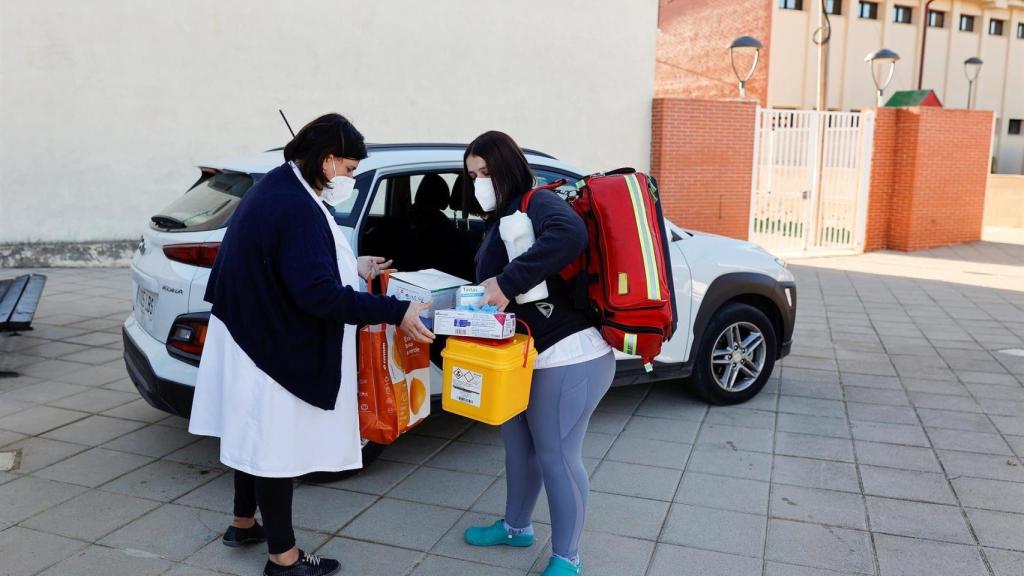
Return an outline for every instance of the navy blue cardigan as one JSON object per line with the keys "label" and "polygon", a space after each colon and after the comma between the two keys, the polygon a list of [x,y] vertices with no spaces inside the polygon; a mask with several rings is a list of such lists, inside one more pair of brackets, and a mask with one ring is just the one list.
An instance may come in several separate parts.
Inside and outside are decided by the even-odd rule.
{"label": "navy blue cardigan", "polygon": [[359,325],[381,323],[400,324],[409,304],[394,298],[369,295],[342,284],[338,270],[336,250],[332,235],[322,211],[287,163],[270,171],[246,193],[232,216],[208,282],[205,299],[213,305],[211,313],[224,323],[235,341],[260,369],[301,400],[325,410],[333,410],[340,389],[342,340],[344,324]]}

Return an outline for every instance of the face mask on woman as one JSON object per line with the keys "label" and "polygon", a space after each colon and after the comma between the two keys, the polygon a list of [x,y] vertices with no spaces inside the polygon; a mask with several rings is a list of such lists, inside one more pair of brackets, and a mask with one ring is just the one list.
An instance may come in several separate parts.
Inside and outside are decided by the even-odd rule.
{"label": "face mask on woman", "polygon": [[335,174],[330,180],[327,187],[322,190],[322,200],[333,206],[337,206],[348,200],[354,194],[355,179],[347,176],[339,175],[337,171],[335,159],[332,156],[332,164]]}
{"label": "face mask on woman", "polygon": [[478,176],[474,181],[474,195],[484,212],[493,212],[497,207],[496,195],[491,178]]}

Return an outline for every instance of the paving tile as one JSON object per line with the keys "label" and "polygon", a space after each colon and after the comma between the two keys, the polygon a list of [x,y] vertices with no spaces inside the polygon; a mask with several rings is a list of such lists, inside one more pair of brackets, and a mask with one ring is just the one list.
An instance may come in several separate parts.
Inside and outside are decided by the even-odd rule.
{"label": "paving tile", "polygon": [[918,392],[948,395],[969,396],[968,389],[958,382],[929,380],[909,378],[902,378],[901,380],[903,385],[909,393]]}
{"label": "paving tile", "polygon": [[718,406],[710,406],[705,422],[707,424],[737,426],[775,430],[776,413],[772,412],[746,409],[742,407],[730,406],[726,407]]}
{"label": "paving tile", "polygon": [[0,519],[14,523],[20,522],[36,514],[70,499],[84,492],[85,488],[71,484],[43,479],[30,476],[26,476],[0,485]]}
{"label": "paving tile", "polygon": [[[1013,417],[1001,416],[995,415],[997,416],[990,416],[991,420],[999,431],[1008,435],[1017,435],[1024,436],[1024,419]],[[979,430],[983,432],[988,430]]]}
{"label": "paving tile", "polygon": [[145,425],[136,421],[94,415],[48,432],[41,437],[50,439],[94,446],[105,443],[137,429]]}
{"label": "paving tile", "polygon": [[845,417],[845,408],[842,401],[836,400],[828,400],[791,396],[784,396],[780,399],[779,412],[812,415],[816,416]]}
{"label": "paving tile", "polygon": [[696,446],[691,454],[687,470],[698,472],[767,481],[771,475],[772,456],[768,454],[741,451],[711,446]]}
{"label": "paving tile", "polygon": [[782,520],[773,519],[769,521],[766,558],[773,561],[794,563],[799,565],[834,570],[844,570],[866,574],[874,574],[874,560],[870,539],[867,532]]}
{"label": "paving tile", "polygon": [[534,525],[535,535],[535,545],[528,548],[516,548],[504,546],[485,548],[471,546],[464,541],[464,531],[471,526],[485,526],[494,523],[492,517],[470,513],[460,519],[433,547],[430,552],[437,555],[483,564],[508,568],[525,572],[529,570],[539,558],[543,547],[536,544],[546,542],[550,536],[550,527],[540,524]]}
{"label": "paving tile", "polygon": [[959,430],[975,432],[992,433],[996,431],[988,417],[982,414],[925,409],[916,409],[922,423],[929,429],[934,428]]}
{"label": "paving tile", "polygon": [[668,468],[683,469],[688,460],[692,445],[621,435],[614,443],[605,456],[608,460],[637,464],[648,464]]}
{"label": "paving tile", "polygon": [[190,434],[185,430],[157,424],[147,426],[123,435],[106,443],[102,447],[114,450],[159,458],[165,456],[199,440],[199,437]]}
{"label": "paving tile", "polygon": [[201,568],[184,564],[177,564],[168,572],[163,576],[221,576],[222,573],[218,572],[214,572]]}
{"label": "paving tile", "polygon": [[857,403],[872,404],[892,406],[909,406],[909,401],[903,390],[897,389],[885,389],[844,385],[843,388],[845,399],[848,403]]}
{"label": "paving tile", "polygon": [[907,425],[861,422],[852,422],[853,439],[867,441],[913,446],[930,447],[931,445],[921,426],[917,425]]}
{"label": "paving tile", "polygon": [[582,452],[583,456],[598,459],[604,458],[608,451],[616,440],[616,436],[609,434],[605,434],[593,432],[587,432],[584,437]]}
{"label": "paving tile", "polygon": [[706,413],[708,408],[706,403],[687,394],[678,387],[668,390],[661,388],[655,387],[644,401],[638,406],[635,415],[664,418],[673,420],[680,419],[695,420],[700,421]]}
{"label": "paving tile", "polygon": [[521,576],[523,571],[512,570],[449,558],[438,556],[427,556],[425,560],[412,572],[410,576],[474,576],[485,574],[496,576]]}
{"label": "paving tile", "polygon": [[769,561],[765,563],[765,569],[764,576],[853,576],[854,573],[848,572],[839,572],[817,568],[806,567]]}
{"label": "paving tile", "polygon": [[401,435],[394,444],[388,446],[382,454],[381,459],[412,464],[422,464],[434,456],[439,450],[445,446],[448,440],[433,437],[410,434]]}
{"label": "paving tile", "polygon": [[462,512],[448,508],[384,498],[380,500],[349,524],[340,535],[362,540],[370,541],[424,551],[429,551],[440,539],[462,516]]}
{"label": "paving tile", "polygon": [[4,558],[1,568],[3,576],[31,576],[48,567],[61,561],[87,545],[83,542],[18,527],[12,527],[0,532],[0,558]]}
{"label": "paving tile", "polygon": [[982,409],[975,401],[968,397],[936,394],[921,392],[910,392],[909,396],[913,404],[920,408],[925,408],[956,411],[981,413]]}
{"label": "paving tile", "polygon": [[988,560],[993,570],[994,576],[1018,576],[1024,572],[1024,553],[985,548],[984,553]]}
{"label": "paving tile", "polygon": [[630,415],[624,413],[612,412],[595,412],[591,417],[588,427],[588,432],[593,432],[616,435],[620,433],[628,420],[630,419]]}
{"label": "paving tile", "polygon": [[1024,514],[1018,514],[985,510],[967,509],[966,513],[981,545],[1024,552]]}
{"label": "paving tile", "polygon": [[417,468],[408,464],[386,461],[377,461],[354,476],[338,481],[321,484],[326,487],[379,495],[385,494]]}
{"label": "paving tile", "polygon": [[432,415],[411,431],[412,434],[435,437],[445,439],[454,439],[466,431],[473,425],[473,421],[451,414],[442,412],[442,413]]}
{"label": "paving tile", "polygon": [[336,559],[342,563],[342,574],[350,574],[364,576],[392,576],[408,574],[424,557],[424,553],[339,537],[334,537],[316,551],[318,555]]}
{"label": "paving tile", "polygon": [[219,438],[211,437],[205,437],[197,441],[171,453],[164,457],[168,460],[188,464],[211,469],[226,469],[227,467],[220,462],[220,449]]}
{"label": "paving tile", "polygon": [[0,448],[5,446],[27,438],[25,435],[18,433],[4,430],[0,430]]}
{"label": "paving tile", "polygon": [[676,469],[662,468],[606,460],[600,466],[591,480],[591,490],[629,496],[634,496],[656,500],[671,501],[678,487],[682,472]]}
{"label": "paving tile", "polygon": [[103,389],[92,389],[85,392],[62,398],[48,403],[49,405],[67,409],[93,413],[102,412],[138,399],[138,393],[121,392]]}
{"label": "paving tile", "polygon": [[935,449],[953,450],[993,454],[1008,455],[1012,453],[1005,441],[998,435],[958,430],[935,429],[928,432]]}
{"label": "paving tile", "polygon": [[590,530],[650,540],[656,540],[669,510],[669,503],[658,501],[598,492],[592,492],[588,500],[588,507],[585,527]]}
{"label": "paving tile", "polygon": [[659,543],[656,547],[648,576],[679,576],[681,567],[685,567],[690,573],[705,576],[759,576],[762,572],[762,561],[758,559],[732,555],[716,552],[683,547]]}
{"label": "paving tile", "polygon": [[773,449],[774,435],[771,431],[744,427],[709,424],[705,424],[701,429],[696,444],[703,445],[709,445],[736,450],[771,453]]}
{"label": "paving tile", "polygon": [[659,541],[678,545],[704,549],[757,558],[762,557],[766,526],[766,518],[762,515],[707,508],[678,503],[673,505]]}
{"label": "paving tile", "polygon": [[293,503],[293,522],[295,526],[312,530],[331,533],[335,532],[373,504],[377,500],[374,496],[361,493],[338,490],[316,486],[300,484],[294,488]]}
{"label": "paving tile", "polygon": [[827,382],[818,382],[795,380],[784,378],[780,382],[781,389],[784,395],[789,396],[798,396],[831,400],[841,400],[843,393],[842,388],[839,383],[838,378]]}
{"label": "paving tile", "polygon": [[1008,443],[1018,456],[1024,457],[1024,436],[1006,436],[1005,438]]}
{"label": "paving tile", "polygon": [[986,479],[961,477],[950,479],[953,487],[960,499],[963,506],[1000,511],[1024,513],[1024,484]]}
{"label": "paving tile", "polygon": [[23,526],[50,533],[86,541],[94,541],[127,524],[159,506],[159,503],[127,496],[97,491],[89,491],[22,522]]}
{"label": "paving tile", "polygon": [[72,555],[63,561],[42,572],[40,576],[94,576],[100,574],[107,576],[155,576],[162,574],[172,566],[171,562],[158,558],[143,556],[127,551],[93,545]]}
{"label": "paving tile", "polygon": [[865,507],[863,497],[859,494],[785,485],[779,485],[772,488],[769,515],[773,518],[780,518],[856,529],[867,530]]}
{"label": "paving tile", "polygon": [[4,447],[6,451],[21,449],[21,457],[18,472],[30,473],[60,461],[70,456],[90,449],[86,446],[36,437],[29,437]]}
{"label": "paving tile", "polygon": [[944,475],[910,470],[902,470],[861,465],[860,468],[865,494],[887,497],[945,504],[956,504],[955,499],[948,486]]}
{"label": "paving tile", "polygon": [[964,544],[973,544],[974,540],[959,507],[867,496],[866,500],[872,528],[874,532]]}
{"label": "paving tile", "polygon": [[133,420],[149,423],[153,423],[167,418],[168,414],[153,408],[142,399],[135,400],[137,401],[130,402],[103,412],[102,414],[108,416]]}
{"label": "paving tile", "polygon": [[[507,487],[505,477],[496,480],[473,505],[471,509],[474,512],[489,514],[493,517],[502,518],[505,512],[506,506]],[[550,524],[550,513],[546,493],[542,487],[532,515],[532,521]]]}
{"label": "paving tile", "polygon": [[1020,459],[1014,456],[945,451],[936,451],[949,477],[957,477],[964,476],[1021,482],[1024,482],[1024,468]]}
{"label": "paving tile", "polygon": [[112,451],[101,448],[94,448],[61,461],[53,465],[38,471],[33,475],[53,480],[57,480],[94,488],[150,463],[152,459],[148,457]]}
{"label": "paving tile", "polygon": [[700,421],[680,420],[670,420],[662,418],[653,418],[641,416],[632,416],[621,433],[622,438],[640,438],[688,444],[693,444],[700,426]]}
{"label": "paving tile", "polygon": [[454,442],[446,447],[427,463],[431,467],[496,476],[502,473],[505,463],[505,453],[502,447],[473,444],[462,442]]}
{"label": "paving tile", "polygon": [[799,414],[784,414],[778,415],[778,431],[783,432],[790,432],[840,438],[848,438],[852,436],[846,418],[823,417]]}
{"label": "paving tile", "polygon": [[503,446],[500,426],[492,426],[480,423],[476,423],[458,438],[459,441],[498,446]]}
{"label": "paving tile", "polygon": [[220,476],[214,480],[203,485],[173,501],[176,504],[221,512],[227,514],[233,514],[234,484],[234,474],[230,472]]}
{"label": "paving tile", "polygon": [[388,494],[389,497],[428,504],[467,509],[475,502],[494,481],[493,476],[424,467],[417,470],[392,489]]}
{"label": "paving tile", "polygon": [[931,448],[857,441],[855,447],[859,463],[877,466],[939,473],[944,472]]}
{"label": "paving tile", "polygon": [[38,404],[45,404],[69,396],[88,391],[88,387],[52,381],[37,381],[36,383],[30,384],[0,395],[0,404],[13,400]]}
{"label": "paving tile", "polygon": [[[242,548],[232,548],[225,546],[220,538],[216,538],[185,560],[187,564],[196,568],[214,570],[219,574],[225,573],[241,576],[249,576],[257,574],[263,574],[263,569],[267,559],[266,545],[261,545]],[[328,540],[329,535],[299,529],[295,529],[296,544],[301,549],[312,553]],[[343,570],[348,567],[345,558],[334,558],[342,562]]]}
{"label": "paving tile", "polygon": [[102,490],[130,495],[153,500],[171,501],[219,476],[220,472],[191,465],[163,460],[159,460],[102,486]]}
{"label": "paving tile", "polygon": [[948,574],[960,576],[984,576],[988,574],[976,547],[947,543],[943,543],[881,534],[875,536],[875,541],[881,576],[899,575],[904,576],[933,576],[937,574]]}
{"label": "paving tile", "polygon": [[847,403],[848,412],[850,420],[855,421],[914,425],[918,424],[918,419],[914,409],[908,406],[893,406],[889,405],[854,403]]}
{"label": "paving tile", "polygon": [[37,377],[43,379],[54,379],[66,374],[82,369],[85,365],[75,362],[70,362],[62,360],[48,360],[33,364],[20,368],[20,372],[25,375]]}
{"label": "paving tile", "polygon": [[101,540],[100,544],[123,549],[139,550],[175,561],[182,561],[217,538],[230,523],[231,516],[215,512],[170,504],[166,504],[119,529]]}
{"label": "paving tile", "polygon": [[775,452],[780,455],[848,462],[854,462],[853,445],[852,441],[842,438],[836,438],[784,432],[779,432]]}
{"label": "paving tile", "polygon": [[0,418],[0,428],[33,436],[37,435],[87,417],[86,413],[45,406],[35,406],[7,416]]}
{"label": "paving tile", "polygon": [[768,505],[769,483],[752,480],[720,476],[715,476],[689,471],[684,474],[674,500],[683,503],[756,514],[766,514]]}
{"label": "paving tile", "polygon": [[855,464],[782,456],[775,456],[772,474],[772,483],[783,484],[860,493],[860,485]]}

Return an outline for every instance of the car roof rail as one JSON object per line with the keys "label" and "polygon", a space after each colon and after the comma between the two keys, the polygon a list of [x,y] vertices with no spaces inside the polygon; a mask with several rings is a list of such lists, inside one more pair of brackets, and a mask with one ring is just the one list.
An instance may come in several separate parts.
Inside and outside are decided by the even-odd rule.
{"label": "car roof rail", "polygon": [[[368,143],[367,146],[368,151],[404,150],[427,149],[436,149],[459,150],[466,148],[467,144],[449,143],[408,143],[374,144]],[[522,148],[523,152],[526,154],[543,157],[551,159],[558,159],[551,155],[534,149],[526,148]],[[282,151],[283,147],[277,147],[266,150],[266,152]]]}

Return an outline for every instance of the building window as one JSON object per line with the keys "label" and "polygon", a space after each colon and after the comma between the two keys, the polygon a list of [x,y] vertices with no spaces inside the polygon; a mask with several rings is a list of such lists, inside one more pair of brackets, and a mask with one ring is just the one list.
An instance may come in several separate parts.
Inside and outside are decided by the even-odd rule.
{"label": "building window", "polygon": [[1013,135],[1021,135],[1022,119],[1010,119],[1008,123],[1008,134]]}
{"label": "building window", "polygon": [[966,32],[974,32],[974,23],[975,17],[971,15],[960,15],[960,21],[959,30]]}
{"label": "building window", "polygon": [[1004,27],[1004,20],[994,18],[989,20],[988,34],[995,36],[1002,36]]}
{"label": "building window", "polygon": [[861,1],[859,4],[859,18],[864,19],[877,20],[878,16],[878,3],[876,2]]}
{"label": "building window", "polygon": [[912,9],[911,7],[896,5],[893,11],[893,22],[907,24],[911,24],[912,20]]}
{"label": "building window", "polygon": [[929,10],[928,15],[928,26],[934,28],[944,28],[945,24],[945,12],[933,10]]}
{"label": "building window", "polygon": [[803,8],[802,4],[803,4],[802,0],[780,0],[779,6],[783,9],[792,10],[802,10]]}
{"label": "building window", "polygon": [[825,0],[825,9],[828,14],[833,15],[842,15],[842,0]]}
{"label": "building window", "polygon": [[1022,23],[1018,23],[1016,37],[1019,39],[1024,39],[1024,22],[1020,22]]}

